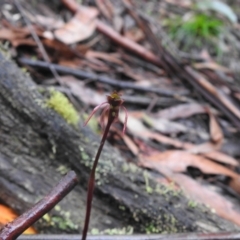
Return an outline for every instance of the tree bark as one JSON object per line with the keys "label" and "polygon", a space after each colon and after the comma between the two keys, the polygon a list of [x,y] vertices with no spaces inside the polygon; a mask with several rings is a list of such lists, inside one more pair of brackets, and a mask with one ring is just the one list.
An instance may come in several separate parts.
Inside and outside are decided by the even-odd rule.
{"label": "tree bark", "polygon": [[[8,205],[19,213],[23,212],[47,193],[70,168],[78,173],[80,180],[80,185],[71,192],[61,203],[36,225],[37,229],[42,232],[60,233],[65,232],[77,232],[83,225],[85,212],[86,184],[93,161],[99,142],[99,137],[95,136],[87,127],[82,128],[81,123],[76,127],[69,125],[58,113],[46,106],[46,97],[36,84],[13,63],[9,61],[0,53],[0,173],[0,200]],[[97,228],[101,230],[112,228],[122,228],[128,226],[133,226],[135,232],[144,232],[149,231],[170,233],[192,231],[206,232],[211,231],[233,231],[239,228],[215,215],[204,206],[189,209],[188,204],[189,200],[181,193],[170,192],[166,194],[160,193],[162,191],[153,191],[150,195],[146,190],[146,175],[152,189],[156,189],[157,184],[152,177],[143,170],[132,164],[126,163],[117,150],[106,143],[96,173],[96,187],[90,228]],[[158,184],[158,188],[164,191],[165,187]]]}

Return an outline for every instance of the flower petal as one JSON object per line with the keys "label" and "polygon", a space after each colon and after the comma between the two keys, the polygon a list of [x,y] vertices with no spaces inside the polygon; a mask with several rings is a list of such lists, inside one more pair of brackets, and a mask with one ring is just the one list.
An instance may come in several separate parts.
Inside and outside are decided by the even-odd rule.
{"label": "flower petal", "polygon": [[127,109],[123,106],[121,106],[125,112],[125,119],[123,129],[122,133],[123,132],[124,135],[126,131],[126,127],[128,118],[128,114]]}
{"label": "flower petal", "polygon": [[89,116],[87,120],[85,121],[84,125],[85,127],[91,118],[99,108],[101,108],[105,105],[110,103],[107,102],[103,102],[105,103],[102,103],[94,108],[92,112]]}

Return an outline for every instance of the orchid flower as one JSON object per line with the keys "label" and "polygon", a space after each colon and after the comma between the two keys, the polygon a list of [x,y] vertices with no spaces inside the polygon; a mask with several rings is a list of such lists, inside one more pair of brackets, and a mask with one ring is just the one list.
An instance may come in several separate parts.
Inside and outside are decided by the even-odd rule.
{"label": "orchid flower", "polygon": [[128,116],[127,109],[122,105],[124,101],[125,100],[121,99],[119,94],[115,91],[111,94],[112,95],[107,96],[107,101],[102,103],[95,107],[85,122],[84,126],[86,126],[89,121],[91,118],[98,110],[99,109],[104,107],[102,114],[102,117],[108,111],[109,111],[108,116],[108,124],[110,121],[110,125],[114,122],[118,120],[119,110],[121,107],[125,112],[125,117],[123,129],[123,133],[124,135],[126,131],[126,127]]}
{"label": "orchid flower", "polygon": [[122,105],[124,101],[121,98],[119,94],[115,91],[111,94],[112,95],[107,96],[107,101],[102,103],[94,108],[92,112],[86,121],[84,125],[88,125],[87,124],[91,118],[97,111],[99,109],[104,107],[102,114],[102,117],[108,110],[108,120],[97,152],[90,175],[88,184],[87,203],[85,219],[84,227],[82,236],[82,240],[86,240],[90,217],[92,203],[93,193],[95,181],[95,173],[99,158],[110,128],[112,123],[113,123],[118,120],[119,113],[119,109],[122,108],[125,112],[125,119],[123,129],[123,134],[125,133],[128,116],[126,108]]}

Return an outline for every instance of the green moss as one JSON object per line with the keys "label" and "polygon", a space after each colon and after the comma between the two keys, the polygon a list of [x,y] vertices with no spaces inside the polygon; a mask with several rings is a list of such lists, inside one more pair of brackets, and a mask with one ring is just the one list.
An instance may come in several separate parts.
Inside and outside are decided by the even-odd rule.
{"label": "green moss", "polygon": [[126,210],[125,206],[120,205],[119,208],[120,210],[125,211]]}
{"label": "green moss", "polygon": [[145,228],[146,235],[147,234],[159,233],[160,232],[158,228],[157,228],[155,224],[151,223],[149,223]]}
{"label": "green moss", "polygon": [[70,169],[64,165],[59,165],[59,167],[55,170],[58,172],[63,175],[65,175]]}
{"label": "green moss", "polygon": [[[110,171],[111,172],[116,171],[116,168],[115,168],[111,159],[112,156],[106,157],[108,156],[105,156],[103,164],[100,160],[96,169],[95,176],[96,185],[100,186],[101,185],[109,181],[108,180],[106,177]],[[81,161],[87,168],[91,169],[95,158],[90,156],[82,146],[79,146],[79,152],[81,157]],[[92,147],[97,149],[99,143],[96,143],[96,147],[94,146]],[[94,145],[94,142],[90,144]]]}
{"label": "green moss", "polygon": [[131,173],[136,173],[139,169],[135,164],[131,163],[123,163],[122,166],[122,171],[125,173],[129,172],[129,173],[133,172]]}
{"label": "green moss", "polygon": [[196,201],[190,200],[188,202],[188,207],[191,208],[195,208],[199,205],[198,204]]}
{"label": "green moss", "polygon": [[6,41],[5,43],[1,42],[0,45],[0,51],[8,61],[9,60],[12,58],[10,49],[10,42]]}
{"label": "green moss", "polygon": [[66,96],[60,92],[53,90],[51,90],[50,93],[50,98],[46,101],[46,105],[50,108],[54,110],[61,116],[66,120],[66,122],[72,125],[76,126],[79,121],[79,116],[77,112]]}
{"label": "green moss", "polygon": [[133,230],[134,230],[132,226],[128,226],[126,227],[121,228],[123,229],[118,228],[106,229],[104,231],[100,231],[99,229],[94,228],[91,230],[91,234],[94,235],[129,235],[133,234]]}
{"label": "green moss", "polygon": [[61,209],[60,205],[57,205],[53,208],[57,211],[61,211]]}
{"label": "green moss", "polygon": [[54,209],[61,214],[59,215],[61,216],[50,216],[48,213],[43,216],[43,218],[48,225],[50,225],[54,227],[58,227],[59,229],[66,230],[74,230],[78,229],[78,225],[73,223],[71,219],[70,218],[70,212],[67,212],[61,211],[61,207],[57,205]]}
{"label": "green moss", "polygon": [[84,162],[85,160],[85,165],[88,167],[90,167],[89,164],[87,164],[89,161],[89,157],[86,153],[83,147],[79,146],[79,147],[81,158]]}
{"label": "green moss", "polygon": [[74,224],[69,218],[67,219],[63,217],[58,216],[55,216],[51,217],[51,225],[54,226],[59,226],[57,227],[63,230],[70,230],[68,229],[76,230],[78,227],[78,225]]}
{"label": "green moss", "polygon": [[99,235],[100,234],[100,230],[96,228],[94,228],[91,230],[91,234],[94,235]]}
{"label": "green moss", "polygon": [[153,193],[154,190],[153,189],[150,185],[149,183],[149,179],[148,172],[144,170],[143,172],[143,176],[145,181],[145,188],[146,192],[150,194]]}
{"label": "green moss", "polygon": [[175,183],[173,182],[169,183],[171,184],[165,185],[161,185],[161,187],[158,183],[156,186],[155,191],[156,192],[164,196],[170,195],[171,196],[175,196],[175,197],[180,195],[182,193],[181,189],[176,189],[175,187]]}
{"label": "green moss", "polygon": [[143,228],[146,234],[151,234],[158,233],[165,234],[176,233],[178,232],[177,221],[175,217],[172,214],[168,213],[164,213],[166,214],[161,214],[161,216],[157,217],[159,218],[154,220],[156,221],[151,221],[146,224]]}

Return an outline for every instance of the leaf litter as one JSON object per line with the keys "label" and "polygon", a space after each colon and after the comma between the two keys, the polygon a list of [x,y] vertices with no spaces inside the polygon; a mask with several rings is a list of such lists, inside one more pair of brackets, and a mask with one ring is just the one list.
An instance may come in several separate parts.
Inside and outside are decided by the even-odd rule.
{"label": "leaf litter", "polygon": [[[126,136],[122,136],[117,128],[113,128],[112,132],[118,135],[122,140],[141,167],[156,170],[179,184],[188,196],[211,207],[221,216],[239,225],[239,212],[234,210],[234,205],[226,198],[208,188],[202,182],[207,182],[204,176],[215,175],[221,175],[230,179],[229,187],[240,193],[239,174],[234,169],[239,166],[239,162],[235,157],[221,152],[222,146],[230,137],[228,130],[220,124],[223,119],[223,114],[228,114],[219,107],[217,111],[205,100],[200,101],[192,92],[186,89],[177,78],[173,80],[164,68],[156,60],[153,49],[144,30],[124,13],[119,14],[113,1],[98,1],[95,6],[88,6],[78,5],[78,9],[66,23],[61,19],[55,20],[50,17],[39,14],[31,15],[31,21],[43,29],[34,28],[51,57],[51,60],[56,62],[61,66],[70,66],[76,69],[82,69],[88,72],[95,72],[103,76],[110,76],[113,80],[118,79],[123,95],[148,97],[154,99],[158,98],[164,106],[159,107],[153,100],[146,109],[142,109],[138,102],[129,105],[130,110]],[[221,105],[237,118],[240,119],[240,113],[232,98],[239,95],[239,90],[231,92],[232,87],[229,87],[229,82],[234,82],[229,69],[217,63],[210,57],[211,61],[193,63],[194,69],[186,64],[185,70],[206,92],[217,99]],[[114,87],[103,83],[98,83],[93,80],[76,78],[64,75],[60,80],[77,100],[79,106],[95,106],[102,102],[108,92],[112,91]],[[7,27],[3,23],[0,32],[0,39],[10,42],[13,48],[23,45],[33,49],[36,45],[30,35],[30,31],[24,27],[20,28]],[[170,93],[165,102],[163,96],[145,91],[132,90],[127,83],[136,81],[138,86],[146,87],[153,86],[157,89],[167,89]],[[206,70],[213,75],[220,72],[228,74],[231,81],[224,81],[225,92],[219,87],[214,85],[212,79],[208,78]],[[201,170],[201,179],[192,179],[186,174],[190,166]],[[208,127],[200,131],[196,126],[204,122]],[[100,14],[110,24],[106,27],[100,20]],[[191,7],[190,1],[184,1],[183,6]],[[109,39],[116,42],[122,48],[109,43]],[[179,1],[166,1],[178,6]],[[120,113],[121,123],[125,122]],[[96,41],[91,40],[98,34]],[[137,56],[130,55],[135,51]],[[99,36],[100,31],[104,36]],[[197,124],[193,120],[198,119]]]}
{"label": "leaf litter", "polygon": [[90,37],[94,32],[96,28],[96,18],[98,14],[98,10],[95,8],[81,6],[83,7],[79,8],[79,12],[67,23],[60,28],[54,31],[56,38],[66,44],[72,44],[86,39]]}

